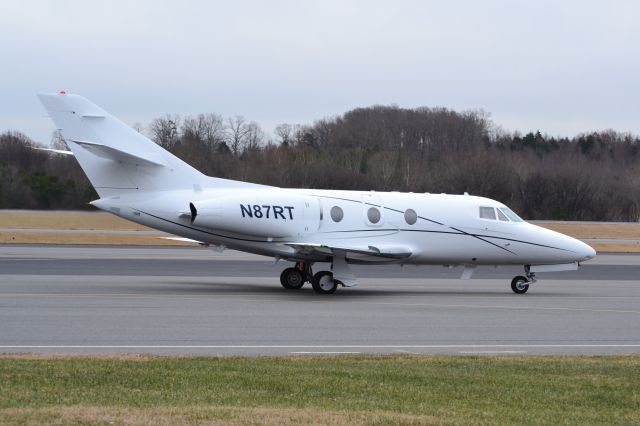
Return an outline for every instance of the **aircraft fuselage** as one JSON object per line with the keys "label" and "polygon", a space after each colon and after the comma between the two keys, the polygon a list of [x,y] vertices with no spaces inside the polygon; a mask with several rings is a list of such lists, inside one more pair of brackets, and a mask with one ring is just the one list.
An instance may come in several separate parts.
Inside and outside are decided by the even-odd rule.
{"label": "aircraft fuselage", "polygon": [[[123,195],[113,199],[101,199],[92,204],[129,220],[187,238],[214,245],[293,260],[326,261],[326,256],[296,252],[288,243],[354,247],[384,246],[404,248],[411,255],[398,259],[376,259],[360,260],[411,264],[516,265],[561,264],[586,261],[595,255],[593,249],[579,240],[523,221],[514,221],[495,210],[495,218],[480,218],[480,208],[505,209],[505,205],[491,199],[466,195],[414,193],[289,189],[267,188],[229,189],[191,191],[169,191],[157,193]],[[190,204],[200,207],[194,221],[189,209]],[[352,255],[349,262],[359,263],[358,256]]]}

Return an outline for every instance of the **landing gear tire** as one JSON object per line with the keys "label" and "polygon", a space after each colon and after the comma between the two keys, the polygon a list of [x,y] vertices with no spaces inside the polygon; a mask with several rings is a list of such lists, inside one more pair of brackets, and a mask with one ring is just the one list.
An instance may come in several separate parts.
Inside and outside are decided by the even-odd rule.
{"label": "landing gear tire", "polygon": [[331,294],[335,292],[337,288],[338,283],[339,282],[333,279],[333,273],[329,271],[322,271],[315,274],[311,282],[314,291],[319,294]]}
{"label": "landing gear tire", "polygon": [[305,281],[303,274],[299,269],[295,268],[287,268],[282,272],[280,277],[280,281],[283,287],[290,290],[300,289],[304,285]]}
{"label": "landing gear tire", "polygon": [[527,292],[529,288],[528,280],[526,277],[522,276],[515,276],[511,282],[511,288],[514,293],[519,294],[523,294]]}

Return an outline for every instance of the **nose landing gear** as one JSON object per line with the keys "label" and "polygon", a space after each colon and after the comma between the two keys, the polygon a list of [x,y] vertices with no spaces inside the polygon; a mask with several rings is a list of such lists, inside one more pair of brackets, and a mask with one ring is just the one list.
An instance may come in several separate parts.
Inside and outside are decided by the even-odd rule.
{"label": "nose landing gear", "polygon": [[527,292],[530,284],[536,283],[535,274],[532,272],[530,272],[530,265],[525,265],[525,276],[515,276],[511,282],[511,288],[514,293],[519,294],[523,294]]}
{"label": "nose landing gear", "polygon": [[515,276],[511,282],[511,288],[514,293],[519,294],[523,294],[527,292],[529,287],[529,285],[527,279],[523,276]]}

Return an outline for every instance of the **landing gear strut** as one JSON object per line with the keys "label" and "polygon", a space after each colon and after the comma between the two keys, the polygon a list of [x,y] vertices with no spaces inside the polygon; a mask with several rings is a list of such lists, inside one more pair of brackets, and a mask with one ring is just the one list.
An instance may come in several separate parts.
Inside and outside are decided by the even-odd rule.
{"label": "landing gear strut", "polygon": [[306,282],[311,281],[313,276],[310,263],[300,261],[296,263],[294,267],[285,269],[281,274],[280,279],[281,285],[286,289],[300,289]]}
{"label": "landing gear strut", "polygon": [[533,272],[530,272],[530,265],[525,265],[525,276],[515,276],[511,282],[511,288],[514,293],[519,294],[523,294],[527,292],[530,284],[536,282],[535,275]]}

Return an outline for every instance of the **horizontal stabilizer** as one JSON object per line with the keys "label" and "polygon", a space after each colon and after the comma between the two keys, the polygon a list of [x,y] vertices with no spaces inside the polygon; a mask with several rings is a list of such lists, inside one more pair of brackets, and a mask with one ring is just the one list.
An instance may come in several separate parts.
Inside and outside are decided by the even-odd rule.
{"label": "horizontal stabilizer", "polygon": [[72,151],[62,150],[46,148],[36,147],[30,147],[33,149],[45,151],[59,154],[68,155],[74,155]]}
{"label": "horizontal stabilizer", "polygon": [[134,163],[139,165],[158,166],[166,166],[165,162],[156,154],[154,153],[145,154],[145,157],[127,152],[108,146],[102,144],[89,141],[71,139],[69,142],[76,143],[86,150],[99,157],[123,163]]}

